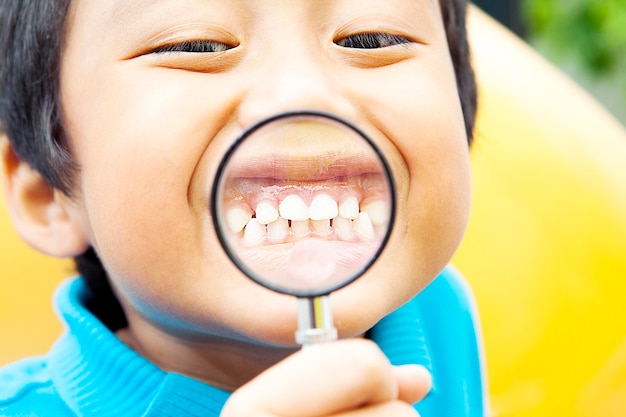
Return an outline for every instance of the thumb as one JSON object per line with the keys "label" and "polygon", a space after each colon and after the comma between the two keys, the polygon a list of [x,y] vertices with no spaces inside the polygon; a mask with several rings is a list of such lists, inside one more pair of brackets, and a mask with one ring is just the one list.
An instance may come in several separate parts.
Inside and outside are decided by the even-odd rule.
{"label": "thumb", "polygon": [[432,376],[426,368],[420,365],[404,365],[394,367],[394,372],[398,387],[398,399],[407,403],[413,404],[423,399],[428,393],[432,387]]}

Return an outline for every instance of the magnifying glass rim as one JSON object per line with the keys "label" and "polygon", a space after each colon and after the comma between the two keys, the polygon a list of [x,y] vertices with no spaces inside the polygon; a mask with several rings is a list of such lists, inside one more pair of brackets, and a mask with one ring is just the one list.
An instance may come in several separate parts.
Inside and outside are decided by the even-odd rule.
{"label": "magnifying glass rim", "polygon": [[[362,131],[352,123],[338,116],[326,112],[309,110],[301,110],[278,113],[261,120],[249,126],[241,132],[226,152],[218,167],[212,189],[211,198],[211,206],[213,222],[216,233],[222,247],[235,266],[249,278],[258,284],[279,293],[301,297],[315,297],[327,295],[353,282],[367,271],[377,260],[388,242],[395,221],[396,211],[396,189],[393,176],[387,160],[376,144]],[[350,128],[365,140],[375,152],[381,162],[388,179],[390,191],[391,209],[388,226],[384,236],[378,248],[369,261],[349,278],[341,282],[319,289],[298,289],[288,288],[268,282],[247,267],[245,262],[235,253],[228,241],[219,220],[222,216],[223,211],[218,205],[218,196],[223,180],[223,176],[234,153],[244,140],[263,127],[277,120],[290,118],[316,118],[327,119]]]}

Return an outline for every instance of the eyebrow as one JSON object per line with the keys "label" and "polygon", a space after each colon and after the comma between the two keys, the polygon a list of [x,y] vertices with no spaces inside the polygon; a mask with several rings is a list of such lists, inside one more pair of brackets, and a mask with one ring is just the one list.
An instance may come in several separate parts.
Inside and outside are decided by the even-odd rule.
{"label": "eyebrow", "polygon": [[[110,21],[116,21],[119,16],[126,15],[130,13],[133,14],[145,9],[146,7],[151,5],[153,6],[157,3],[166,3],[172,1],[170,0],[118,0],[113,6],[107,18],[106,17],[107,27]],[[441,0],[426,0],[427,3],[434,7],[441,6]],[[304,0],[309,1],[311,0]]]}
{"label": "eyebrow", "polygon": [[[146,9],[150,9],[150,7],[167,4],[176,4],[176,0],[116,0],[111,6],[107,15],[103,18],[104,28],[108,28],[112,26],[118,26],[127,27],[131,23],[145,14]],[[431,7],[441,13],[441,0],[416,0],[416,2]],[[294,0],[297,1],[312,1],[310,0]],[[102,0],[110,3],[112,0]]]}

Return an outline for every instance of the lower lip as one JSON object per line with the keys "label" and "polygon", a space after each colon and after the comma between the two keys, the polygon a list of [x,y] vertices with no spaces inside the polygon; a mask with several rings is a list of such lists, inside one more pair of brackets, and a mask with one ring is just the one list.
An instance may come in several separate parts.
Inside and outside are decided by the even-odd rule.
{"label": "lower lip", "polygon": [[248,247],[241,245],[236,248],[236,255],[239,259],[238,262],[253,279],[266,286],[288,293],[316,292],[325,289],[333,289],[351,281],[359,275],[369,265],[376,255],[378,244],[374,242],[345,242],[337,240],[327,240],[311,237],[296,242]]}

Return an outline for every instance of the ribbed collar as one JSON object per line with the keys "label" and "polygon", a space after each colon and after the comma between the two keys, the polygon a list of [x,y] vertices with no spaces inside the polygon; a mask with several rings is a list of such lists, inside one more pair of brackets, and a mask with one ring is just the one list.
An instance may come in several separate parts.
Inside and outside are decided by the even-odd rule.
{"label": "ribbed collar", "polygon": [[[78,415],[109,417],[113,415],[144,416],[218,416],[229,393],[180,374],[165,372],[126,346],[92,314],[84,306],[84,301],[89,294],[81,278],[65,281],[59,288],[55,296],[55,305],[66,326],[66,331],[53,347],[49,355],[50,368],[56,388],[67,405]],[[381,348],[394,364],[420,363],[433,371],[425,338],[420,325],[418,304],[411,302],[386,317],[370,331],[369,335]]]}

